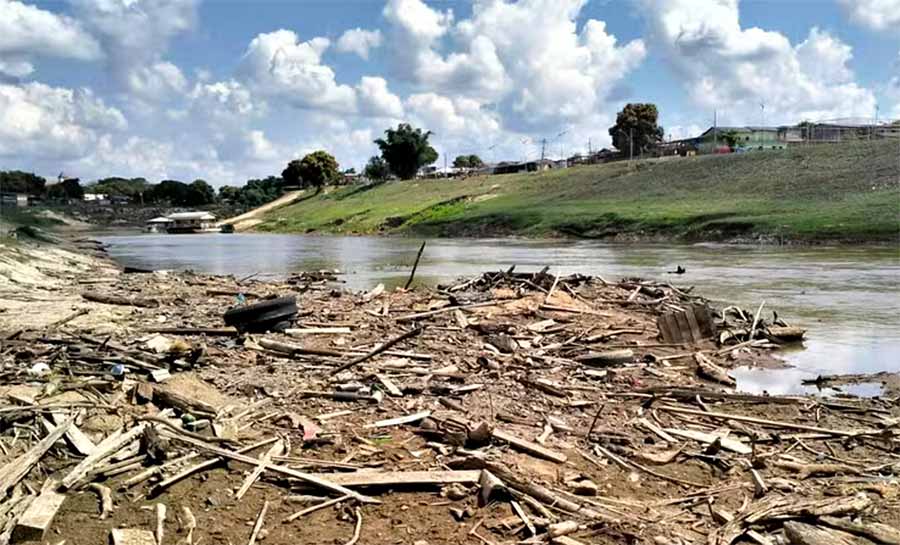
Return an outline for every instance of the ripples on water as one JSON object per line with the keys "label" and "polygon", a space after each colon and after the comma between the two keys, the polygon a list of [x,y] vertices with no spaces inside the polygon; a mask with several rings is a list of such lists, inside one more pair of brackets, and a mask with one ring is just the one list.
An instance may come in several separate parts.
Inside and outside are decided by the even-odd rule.
{"label": "ripples on water", "polygon": [[[787,322],[809,329],[805,349],[786,352],[784,357],[794,368],[776,371],[753,369],[734,370],[741,389],[754,392],[793,393],[813,391],[800,385],[800,380],[822,374],[900,371],[900,249],[885,247],[788,248],[751,246],[616,244],[579,241],[500,239],[430,239],[417,273],[420,282],[436,283],[516,265],[518,270],[537,270],[549,264],[554,272],[591,274],[614,280],[628,275],[670,281],[683,285],[696,285],[696,292],[715,301],[737,305],[753,311],[765,299],[767,317],[774,308]],[[390,287],[404,282],[421,240],[402,238],[252,234],[212,235],[148,235],[100,237],[108,245],[110,254],[124,265],[157,269],[173,269],[243,276],[261,272],[261,277],[275,277],[309,269],[340,269],[350,289],[365,290],[381,282]],[[860,395],[875,395],[878,388],[864,385],[850,390]],[[681,264],[688,272],[678,277],[665,274]]]}

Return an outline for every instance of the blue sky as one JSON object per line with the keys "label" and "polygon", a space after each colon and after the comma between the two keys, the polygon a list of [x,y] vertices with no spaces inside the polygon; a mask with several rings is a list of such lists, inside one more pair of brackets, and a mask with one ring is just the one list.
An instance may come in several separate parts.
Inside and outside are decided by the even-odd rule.
{"label": "blue sky", "polygon": [[803,119],[872,118],[878,106],[881,118],[900,117],[900,0],[741,1],[735,0],[633,0],[323,1],[101,0],[38,1],[0,0],[0,168],[33,170],[48,176],[61,171],[86,179],[114,175],[207,180],[219,186],[279,172],[288,160],[321,147],[336,155],[343,166],[360,168],[376,151],[372,142],[386,127],[407,121],[435,132],[434,144],[442,156],[479,152],[488,161],[536,156],[541,138],[552,139],[551,154],[568,154],[609,144],[607,129],[626,102],[655,102],[668,135],[678,138],[707,128],[716,110],[722,124],[792,123]]}

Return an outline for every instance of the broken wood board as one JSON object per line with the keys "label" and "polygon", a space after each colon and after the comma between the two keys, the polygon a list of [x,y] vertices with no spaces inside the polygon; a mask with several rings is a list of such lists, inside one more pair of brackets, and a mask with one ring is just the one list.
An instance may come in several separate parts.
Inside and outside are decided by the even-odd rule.
{"label": "broken wood board", "polygon": [[408,424],[422,420],[430,416],[432,411],[427,410],[411,414],[390,419],[383,420],[370,424],[365,425],[364,428],[372,428],[385,427]]}
{"label": "broken wood board", "polygon": [[694,440],[708,445],[718,441],[724,449],[740,454],[751,454],[753,449],[749,446],[737,440],[718,434],[714,434],[691,430],[685,430],[670,428],[666,428],[662,430],[667,434],[679,437]]}
{"label": "broken wood board", "polygon": [[657,326],[664,343],[691,344],[698,343],[715,335],[715,329],[709,309],[704,305],[693,305],[683,311],[675,311],[662,314],[657,320]]}
{"label": "broken wood board", "polygon": [[481,470],[463,470],[451,471],[365,471],[346,473],[334,473],[312,474],[317,477],[326,478],[332,483],[347,487],[368,486],[418,485],[441,485],[454,483],[469,484],[477,484],[481,474]]}
{"label": "broken wood board", "polygon": [[57,512],[66,498],[65,494],[54,492],[51,487],[46,487],[38,497],[33,500],[17,521],[13,530],[11,541],[15,543],[27,541],[43,541],[46,534]]}
{"label": "broken wood board", "polygon": [[568,459],[566,455],[560,452],[545,447],[539,444],[521,438],[502,430],[496,429],[493,432],[493,437],[507,443],[514,448],[522,451],[536,457],[546,459],[558,463],[565,463]]}
{"label": "broken wood board", "polygon": [[155,536],[153,532],[145,530],[131,529],[112,529],[110,532],[110,541],[112,545],[157,545]]}

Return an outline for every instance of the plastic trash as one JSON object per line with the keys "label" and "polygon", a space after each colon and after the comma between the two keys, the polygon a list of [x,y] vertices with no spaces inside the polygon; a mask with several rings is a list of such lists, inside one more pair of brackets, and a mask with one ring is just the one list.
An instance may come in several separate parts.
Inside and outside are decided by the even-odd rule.
{"label": "plastic trash", "polygon": [[46,363],[40,362],[35,364],[28,370],[28,374],[32,376],[40,377],[50,373],[51,371],[50,367]]}

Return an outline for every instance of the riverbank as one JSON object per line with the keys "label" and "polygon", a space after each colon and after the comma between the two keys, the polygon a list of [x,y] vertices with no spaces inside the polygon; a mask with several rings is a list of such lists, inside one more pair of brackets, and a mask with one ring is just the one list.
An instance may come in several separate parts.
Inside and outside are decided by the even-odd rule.
{"label": "riverbank", "polygon": [[[433,545],[477,541],[475,534],[498,544],[536,536],[541,543],[730,543],[748,535],[770,541],[801,531],[821,532],[833,541],[846,535],[832,526],[859,515],[869,531],[900,526],[900,405],[896,396],[871,399],[744,395],[725,388],[729,368],[772,360],[780,325],[761,317],[716,314],[716,339],[726,330],[738,335],[720,345],[711,338],[692,345],[658,339],[661,314],[707,302],[669,284],[535,273],[494,272],[435,288],[342,290],[317,274],[270,281],[188,273],[123,274],[102,257],[71,248],[57,260],[67,269],[38,268],[43,278],[3,286],[4,295],[57,305],[37,313],[29,306],[0,312],[3,370],[0,476],[8,476],[29,447],[46,444],[12,439],[24,433],[67,435],[67,442],[38,455],[42,467],[29,468],[2,494],[11,496],[2,524],[15,526],[37,492],[59,487],[50,477],[62,480],[64,497],[46,532],[73,545],[104,543],[113,527],[151,532],[161,524],[165,543],[244,543],[256,526],[270,545],[342,543],[355,533],[372,545],[424,542]],[[223,327],[222,316],[240,295],[251,303],[292,295],[300,311],[291,332],[242,335]],[[18,245],[38,254],[54,249],[24,241]],[[86,264],[67,264],[67,253],[82,253]],[[41,416],[48,406],[57,414],[45,425]]]}
{"label": "riverbank", "polygon": [[290,206],[268,212],[254,230],[287,233],[410,234],[433,236],[552,236],[628,240],[655,240],[828,243],[853,242],[896,242],[900,233],[897,205],[900,200],[898,142],[884,141],[811,146],[753,153],[610,163],[537,173],[475,177],[464,179],[393,182],[373,187],[354,186],[329,189],[321,194],[304,196]]}

